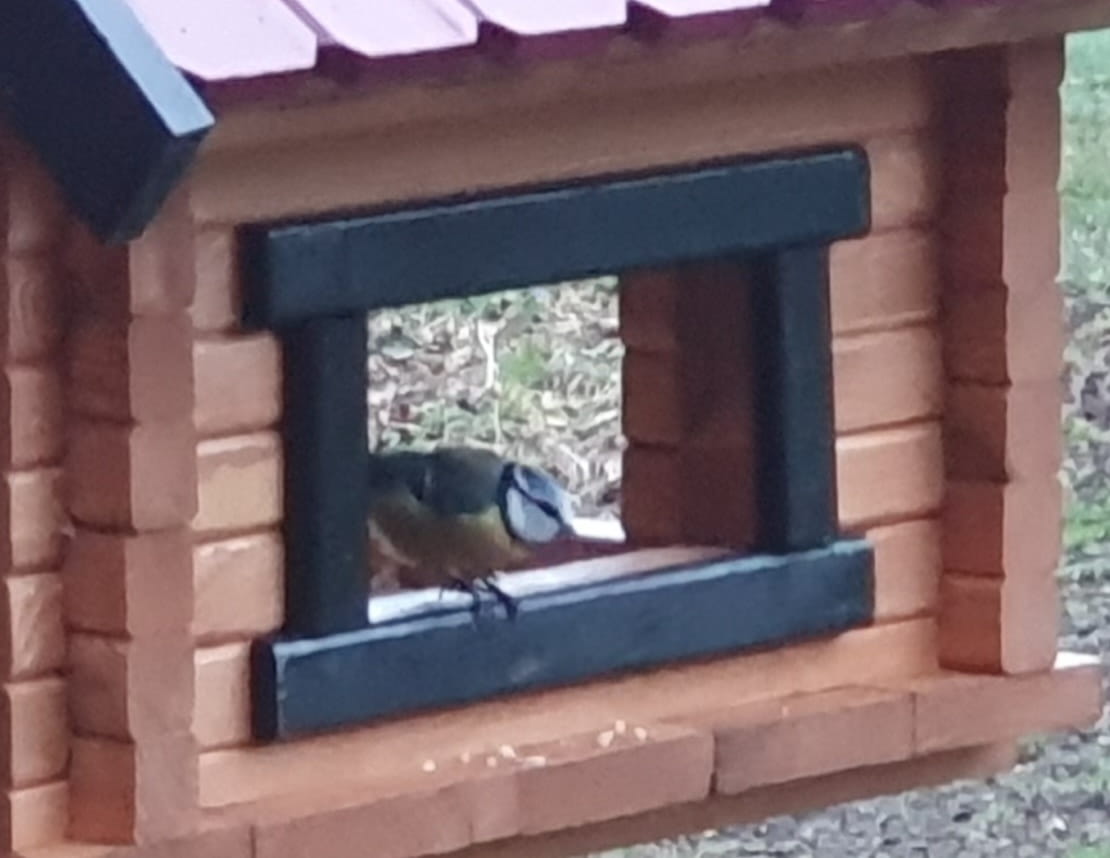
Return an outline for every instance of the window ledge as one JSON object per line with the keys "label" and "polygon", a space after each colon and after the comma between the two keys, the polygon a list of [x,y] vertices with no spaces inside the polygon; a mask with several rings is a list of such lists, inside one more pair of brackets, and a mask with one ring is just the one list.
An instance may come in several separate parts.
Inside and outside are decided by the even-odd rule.
{"label": "window ledge", "polygon": [[818,549],[782,554],[723,554],[710,548],[663,549],[578,563],[579,580],[566,568],[563,588],[544,591],[544,570],[524,574],[524,585],[536,584],[536,592],[511,588],[519,609],[515,619],[476,622],[467,609],[445,604],[445,611],[317,638],[272,638],[254,642],[252,691],[256,738],[286,740],[388,717],[526,691],[558,687],[642,669],[829,636],[867,624],[873,613],[873,553],[866,540],[844,538]]}

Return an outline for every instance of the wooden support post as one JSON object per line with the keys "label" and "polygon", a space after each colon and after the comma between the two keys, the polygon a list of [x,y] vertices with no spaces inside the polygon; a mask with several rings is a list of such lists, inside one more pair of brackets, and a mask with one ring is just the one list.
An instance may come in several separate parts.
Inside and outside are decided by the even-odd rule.
{"label": "wooden support post", "polygon": [[837,525],[835,478],[835,445],[828,282],[828,253],[823,247],[794,248],[761,258],[756,267],[757,284],[752,293],[755,351],[759,365],[756,377],[756,412],[760,546],[767,551],[786,552],[824,546],[836,537]]}
{"label": "wooden support post", "polygon": [[194,292],[192,221],[179,196],[167,205],[143,237],[124,248],[108,248],[80,229],[67,247],[79,322],[69,342],[67,402],[71,405],[66,466],[67,507],[75,531],[64,569],[66,622],[69,627],[70,761],[69,835],[72,839],[115,844],[149,843],[193,833],[198,817],[198,756],[191,728],[194,702],[192,614],[193,592],[191,524],[198,510],[191,325],[187,311]]}
{"label": "wooden support post", "polygon": [[66,778],[70,737],[67,722],[66,640],[62,612],[63,577],[59,568],[64,546],[60,498],[64,429],[60,344],[63,325],[59,310],[62,282],[57,250],[61,241],[62,207],[49,181],[26,150],[0,135],[0,854],[8,855],[61,839],[65,832],[68,794]]}
{"label": "wooden support post", "polygon": [[364,315],[310,320],[283,334],[285,353],[285,455],[286,633],[313,638],[366,626],[367,564],[366,512],[368,501],[365,465],[367,452],[367,336]]}
{"label": "wooden support post", "polygon": [[1059,610],[1055,577],[1062,541],[1062,493],[1057,474],[1061,458],[1060,404],[1065,332],[1062,295],[1055,282],[1059,265],[1059,204],[1056,187],[1060,160],[1060,106],[1058,90],[1064,63],[1062,39],[952,53],[934,60],[943,149],[944,354],[948,379],[944,429],[947,488],[943,524],[945,573],[940,584],[940,657],[944,667],[996,673],[1038,672],[1050,668],[1056,656]]}

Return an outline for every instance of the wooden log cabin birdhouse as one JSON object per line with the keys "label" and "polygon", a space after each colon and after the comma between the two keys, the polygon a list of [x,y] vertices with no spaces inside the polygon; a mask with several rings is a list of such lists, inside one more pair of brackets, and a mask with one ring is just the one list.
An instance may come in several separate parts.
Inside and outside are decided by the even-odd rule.
{"label": "wooden log cabin birdhouse", "polygon": [[[1062,38],[1067,31],[1110,25],[1110,0],[770,0],[393,0],[197,0],[10,0],[0,12],[0,291],[2,329],[3,527],[0,848],[16,856],[220,856],[224,858],[564,855],[1007,768],[1020,737],[1093,722],[1102,705],[1096,664],[1057,650],[1055,571],[1060,551],[1060,377],[1064,334],[1057,278]],[[464,606],[377,619],[367,608],[367,312],[602,274],[619,277],[624,429],[623,542],[519,592],[515,619],[474,621]]]}

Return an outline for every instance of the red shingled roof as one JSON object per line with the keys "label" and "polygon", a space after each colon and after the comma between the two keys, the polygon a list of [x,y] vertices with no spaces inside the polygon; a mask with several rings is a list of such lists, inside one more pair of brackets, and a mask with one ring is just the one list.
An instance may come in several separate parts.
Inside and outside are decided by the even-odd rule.
{"label": "red shingled roof", "polygon": [[183,71],[205,82],[229,81],[314,69],[323,50],[345,52],[353,58],[377,59],[464,49],[503,48],[507,36],[523,44],[569,35],[656,31],[670,23],[704,25],[707,30],[750,23],[762,15],[796,16],[804,12],[855,17],[878,14],[890,4],[886,0],[598,0],[126,0],[169,59]]}

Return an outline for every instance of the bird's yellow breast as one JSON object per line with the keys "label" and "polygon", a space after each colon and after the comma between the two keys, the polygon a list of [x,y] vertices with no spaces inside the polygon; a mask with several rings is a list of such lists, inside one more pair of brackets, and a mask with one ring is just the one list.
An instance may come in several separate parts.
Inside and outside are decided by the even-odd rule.
{"label": "bird's yellow breast", "polygon": [[493,505],[481,513],[446,516],[439,515],[421,504],[409,492],[396,492],[376,502],[370,522],[372,536],[386,543],[386,552],[399,562],[416,570],[423,580],[413,582],[428,585],[442,584],[450,575],[469,579],[486,575],[522,559],[527,553],[526,549],[514,540],[506,530],[499,509]]}

